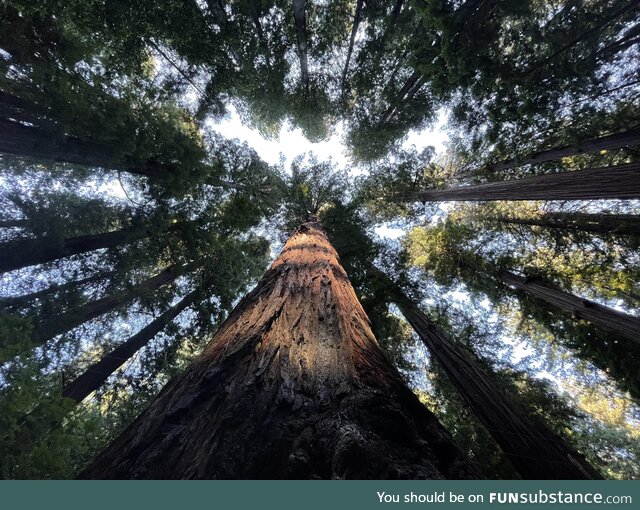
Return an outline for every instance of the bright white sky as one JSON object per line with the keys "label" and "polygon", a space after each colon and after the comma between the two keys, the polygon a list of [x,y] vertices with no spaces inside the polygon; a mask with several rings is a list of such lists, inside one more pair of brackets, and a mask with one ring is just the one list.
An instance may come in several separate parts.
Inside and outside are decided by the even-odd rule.
{"label": "bright white sky", "polygon": [[[312,152],[321,160],[331,159],[340,166],[349,166],[348,152],[342,141],[344,133],[342,124],[337,126],[333,135],[327,140],[317,143],[310,142],[303,134],[299,128],[293,128],[290,124],[286,123],[282,126],[279,137],[273,140],[264,139],[259,132],[248,127],[243,124],[235,108],[231,104],[228,108],[229,113],[224,120],[209,127],[229,139],[236,138],[246,143],[256,151],[263,160],[270,164],[275,165],[279,163],[281,153],[285,158],[285,169],[289,169],[290,162],[297,156],[304,153]],[[419,150],[429,145],[433,145],[439,153],[443,151],[447,140],[447,136],[444,127],[446,123],[446,115],[441,111],[435,126],[431,129],[410,132],[403,146],[409,148],[412,144]]]}

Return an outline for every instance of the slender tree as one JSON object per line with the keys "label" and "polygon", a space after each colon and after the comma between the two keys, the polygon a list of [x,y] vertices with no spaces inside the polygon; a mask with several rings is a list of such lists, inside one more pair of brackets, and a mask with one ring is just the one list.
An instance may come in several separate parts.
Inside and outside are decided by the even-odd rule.
{"label": "slender tree", "polygon": [[301,76],[301,81],[304,88],[307,89],[309,85],[308,54],[308,40],[306,22],[305,0],[293,0],[293,10],[295,27],[297,40],[298,54],[300,62]]}
{"label": "slender tree", "polygon": [[585,320],[608,331],[614,332],[629,340],[640,344],[640,318],[599,304],[593,301],[581,298],[558,288],[539,277],[531,277],[521,276],[506,270],[495,270],[490,274],[509,286],[527,293],[573,316],[577,319]]}
{"label": "slender tree", "polygon": [[565,441],[553,433],[544,423],[531,419],[522,408],[507,395],[478,364],[471,354],[458,346],[442,331],[413,303],[405,296],[400,294],[396,302],[402,313],[431,353],[439,362],[463,397],[483,424],[489,431],[516,469],[524,479],[601,479],[601,475],[577,452]]}
{"label": "slender tree", "polygon": [[468,201],[507,200],[579,200],[602,199],[632,199],[640,197],[640,163],[630,163],[610,167],[592,168],[579,171],[540,175],[531,177],[478,184],[468,186],[445,189],[418,191],[409,195],[410,199],[422,201],[447,201],[451,200]]}
{"label": "slender tree", "polygon": [[[86,322],[116,309],[121,306],[162,286],[173,281],[181,275],[196,268],[198,264],[192,263],[187,265],[176,267],[171,267],[127,290],[109,295],[91,302],[82,305],[70,311],[55,317],[49,316],[40,318],[35,324],[31,332],[28,348],[32,348],[43,345],[47,341]],[[6,348],[14,344],[15,340],[12,336],[7,338],[0,338],[0,347],[2,347],[0,362],[5,361],[12,352]]]}
{"label": "slender tree", "polygon": [[486,220],[519,225],[524,225],[567,230],[589,232],[599,234],[630,235],[636,236],[640,235],[640,215],[628,214],[615,214],[572,212],[560,212],[548,211],[536,216],[526,217],[520,217],[512,215],[486,216]]}
{"label": "slender tree", "polygon": [[518,158],[513,158],[488,167],[489,171],[499,171],[511,169],[519,166],[558,160],[567,157],[585,153],[592,153],[604,150],[608,150],[640,145],[640,128],[635,129],[631,129],[621,133],[617,133],[593,139],[584,140],[574,144],[556,148],[540,151]]}
{"label": "slender tree", "polygon": [[254,290],[242,300],[197,361],[186,372],[171,381],[159,397],[80,477],[91,478],[469,478],[477,474],[430,412],[423,407],[379,349],[351,285],[320,225],[313,219],[300,226],[288,240],[281,253]]}
{"label": "slender tree", "polygon": [[104,384],[107,379],[121,366],[127,362],[133,355],[145,346],[161,331],[184,310],[193,304],[200,293],[200,289],[196,289],[183,298],[179,302],[172,306],[146,326],[89,367],[80,375],[64,387],[62,396],[73,400],[79,403]]}
{"label": "slender tree", "polygon": [[116,247],[149,236],[150,232],[145,229],[135,228],[137,229],[123,229],[104,233],[87,235],[63,239],[61,243],[57,238],[24,239],[14,240],[0,244],[0,273],[11,271],[30,266],[50,262],[59,259],[100,249]]}

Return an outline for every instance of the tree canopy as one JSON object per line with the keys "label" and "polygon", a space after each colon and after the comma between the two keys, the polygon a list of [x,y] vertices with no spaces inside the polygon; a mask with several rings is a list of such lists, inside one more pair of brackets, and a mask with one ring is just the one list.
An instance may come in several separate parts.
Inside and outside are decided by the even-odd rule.
{"label": "tree canopy", "polygon": [[[227,336],[234,308],[260,302],[261,289],[280,300],[267,266],[275,259],[297,264],[287,251],[301,244],[297,236],[309,228],[323,246],[317,260],[340,265],[335,286],[345,272],[359,302],[350,304],[362,338],[374,336],[386,358],[380,362],[400,396],[406,383],[429,412],[407,405],[416,420],[444,425],[458,446],[455,465],[438,468],[444,473],[495,478],[567,477],[640,479],[640,257],[640,9],[634,0],[395,0],[310,1],[250,0],[32,1],[5,0],[0,13],[0,478],[75,478],[154,401],[168,381],[203,375],[191,364]],[[518,463],[524,442],[504,440],[511,425],[557,449],[528,466]],[[485,399],[471,397],[469,380],[483,380]],[[573,465],[551,473],[543,466],[569,456]],[[495,404],[505,429],[496,430],[486,409]],[[263,147],[289,148],[276,163]],[[398,473],[422,477],[423,465]],[[306,140],[300,151],[291,140],[296,133]],[[234,121],[250,141],[235,139]],[[364,377],[357,362],[349,370]],[[319,154],[330,143],[329,156]]]}

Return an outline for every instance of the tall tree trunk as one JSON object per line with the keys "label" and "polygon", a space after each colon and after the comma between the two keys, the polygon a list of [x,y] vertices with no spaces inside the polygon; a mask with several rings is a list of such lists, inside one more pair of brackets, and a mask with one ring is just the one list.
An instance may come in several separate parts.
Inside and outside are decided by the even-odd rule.
{"label": "tall tree trunk", "polygon": [[421,201],[453,201],[526,200],[580,200],[603,199],[631,199],[640,198],[640,163],[636,162],[622,165],[543,175],[446,189],[418,191],[409,195],[409,199]]}
{"label": "tall tree trunk", "polygon": [[170,381],[156,400],[80,477],[85,478],[243,478],[471,478],[478,474],[433,415],[421,405],[380,350],[362,308],[332,246],[318,223],[310,221],[298,228],[257,286],[242,300],[201,355],[184,373]]}
{"label": "tall tree trunk", "polygon": [[564,157],[573,156],[584,153],[590,153],[638,145],[640,145],[640,128],[636,128],[621,133],[617,133],[594,139],[585,140],[574,144],[541,151],[530,154],[521,158],[514,158],[488,167],[488,170],[495,171],[500,171],[510,169],[524,165],[558,160]]}
{"label": "tall tree trunk", "polygon": [[577,452],[566,442],[547,427],[544,423],[530,419],[527,415],[490,377],[470,354],[458,346],[422,313],[416,305],[401,294],[396,303],[407,320],[431,353],[438,361],[453,383],[479,419],[493,437],[519,473],[525,479],[602,479],[601,475]]}
{"label": "tall tree trunk", "polygon": [[508,285],[525,292],[554,306],[565,312],[572,314],[575,318],[587,321],[608,331],[614,332],[636,343],[640,343],[640,318],[610,308],[561,290],[538,277],[529,278],[521,276],[506,270],[498,270],[493,275]]}
{"label": "tall tree trunk", "polygon": [[141,166],[133,166],[122,160],[114,159],[112,147],[75,137],[61,135],[39,127],[29,126],[10,120],[0,118],[0,153],[31,159],[74,164],[91,167],[123,170],[127,172],[152,178],[157,178],[170,173],[172,169],[152,160]]}
{"label": "tall tree trunk", "polygon": [[355,39],[360,22],[361,13],[364,2],[364,0],[357,0],[354,16],[354,20],[350,37],[346,60],[342,75],[341,82],[341,86],[343,94],[345,93],[345,86],[351,58],[355,41]]}
{"label": "tall tree trunk", "polygon": [[575,212],[546,212],[537,217],[521,218],[506,215],[500,216],[486,217],[487,220],[520,225],[537,226],[550,228],[589,232],[600,234],[635,235],[640,235],[640,215],[624,214],[599,214]]}
{"label": "tall tree trunk", "polygon": [[0,274],[30,266],[49,262],[74,255],[105,248],[111,248],[147,237],[149,232],[143,229],[123,229],[118,231],[67,238],[60,240],[46,237],[37,239],[14,240],[0,243]]}
{"label": "tall tree trunk", "polygon": [[414,71],[410,77],[407,80],[389,107],[383,114],[381,118],[381,124],[387,123],[394,115],[400,105],[406,100],[410,99],[417,91],[423,83],[422,76],[418,71]]}
{"label": "tall tree trunk", "polygon": [[298,51],[301,69],[301,79],[303,86],[307,89],[309,85],[308,56],[308,40],[306,28],[305,0],[293,0],[293,9],[294,17],[297,39]]}
{"label": "tall tree trunk", "polygon": [[63,389],[63,397],[69,398],[79,403],[103,385],[108,378],[121,366],[125,363],[137,352],[146,345],[185,309],[194,303],[201,289],[197,289],[185,297],[179,302],[167,310],[137,333],[118,346],[100,360],[89,367]]}
{"label": "tall tree trunk", "polygon": [[151,292],[172,281],[196,267],[195,263],[182,266],[169,268],[154,276],[136,285],[129,290],[110,295],[82,305],[75,309],[55,317],[48,317],[43,319],[35,325],[31,337],[31,348],[42,345],[47,341],[84,323],[116,309],[126,303]]}
{"label": "tall tree trunk", "polygon": [[70,281],[66,283],[58,285],[53,285],[42,290],[22,295],[4,297],[0,298],[0,310],[10,308],[23,308],[28,306],[38,299],[46,298],[58,293],[65,292],[76,289],[83,285],[107,278],[116,273],[113,271],[95,274],[79,280]]}

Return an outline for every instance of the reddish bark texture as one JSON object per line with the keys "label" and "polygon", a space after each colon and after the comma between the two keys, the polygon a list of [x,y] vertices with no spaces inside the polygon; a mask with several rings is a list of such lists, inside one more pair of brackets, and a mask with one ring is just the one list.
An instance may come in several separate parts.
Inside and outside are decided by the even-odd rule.
{"label": "reddish bark texture", "polygon": [[254,290],[241,301],[196,362],[168,384],[151,406],[80,476],[86,478],[476,478],[477,472],[432,414],[422,406],[381,351],[371,331],[368,320],[332,246],[318,223],[310,221],[298,228]]}

